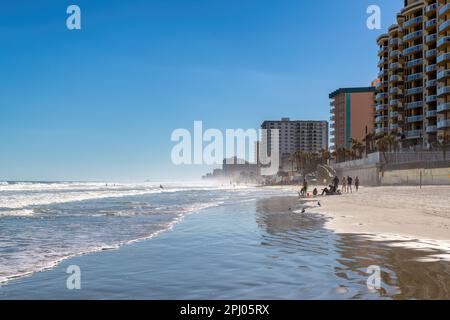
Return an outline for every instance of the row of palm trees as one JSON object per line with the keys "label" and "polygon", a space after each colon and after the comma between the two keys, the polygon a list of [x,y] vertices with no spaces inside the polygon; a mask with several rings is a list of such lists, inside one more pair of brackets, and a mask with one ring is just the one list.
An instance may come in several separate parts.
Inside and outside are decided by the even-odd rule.
{"label": "row of palm trees", "polygon": [[[352,138],[350,141],[349,147],[341,147],[332,152],[328,150],[323,149],[318,152],[297,151],[289,157],[289,161],[291,164],[291,171],[301,172],[302,174],[306,174],[317,171],[317,165],[327,165],[331,159],[337,162],[343,162],[353,160],[361,159],[369,153],[378,152],[382,153],[384,158],[386,159],[386,152],[398,152],[400,149],[400,143],[396,136],[391,134],[377,135],[370,133],[361,141]],[[433,146],[434,148],[442,150],[443,152],[444,159],[446,159],[446,151],[450,146],[450,139],[448,134],[445,134],[442,139],[435,142]]]}

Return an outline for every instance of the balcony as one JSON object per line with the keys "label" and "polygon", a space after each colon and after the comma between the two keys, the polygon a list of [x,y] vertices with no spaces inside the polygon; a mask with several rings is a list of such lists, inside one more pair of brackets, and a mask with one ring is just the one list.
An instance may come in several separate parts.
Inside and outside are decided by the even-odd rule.
{"label": "balcony", "polygon": [[397,130],[399,127],[399,125],[397,124],[390,124],[389,126],[390,130]]}
{"label": "balcony", "polygon": [[450,119],[446,119],[448,120],[444,120],[438,121],[437,126],[438,129],[443,129],[450,128]]}
{"label": "balcony", "polygon": [[437,80],[439,80],[446,79],[450,77],[450,70],[442,70],[437,73]]}
{"label": "balcony", "polygon": [[426,114],[426,118],[433,118],[437,116],[437,111],[435,110],[430,110],[432,111],[427,111]]}
{"label": "balcony", "polygon": [[375,118],[375,122],[378,123],[380,123],[388,120],[388,117],[386,116],[378,116]]}
{"label": "balcony", "polygon": [[450,9],[450,4],[448,4],[444,5],[441,9],[440,8],[438,13],[439,17],[447,13]]}
{"label": "balcony", "polygon": [[433,20],[426,21],[425,26],[426,29],[430,29],[436,26],[437,24],[437,19],[431,19]]}
{"label": "balcony", "polygon": [[398,99],[394,99],[390,101],[389,105],[392,106],[398,106],[400,102],[399,101]]}
{"label": "balcony", "polygon": [[377,83],[376,88],[379,89],[382,87],[387,86],[388,84],[388,82],[386,81],[379,81],[381,82]]}
{"label": "balcony", "polygon": [[375,133],[378,134],[386,133],[388,132],[388,128],[384,127],[380,127],[382,128],[377,128],[375,129]]}
{"label": "balcony", "polygon": [[384,111],[388,109],[388,106],[384,104],[380,105],[376,105],[375,109],[377,112]]}
{"label": "balcony", "polygon": [[393,62],[395,63],[391,63],[389,66],[389,67],[391,70],[395,70],[401,68],[401,66],[399,62]]}
{"label": "balcony", "polygon": [[411,130],[406,132],[406,137],[410,139],[413,139],[422,137],[422,130]]}
{"label": "balcony", "polygon": [[388,75],[388,70],[384,69],[382,70],[378,73],[378,77],[381,78]]}
{"label": "balcony", "polygon": [[444,113],[448,111],[450,111],[450,103],[439,103],[437,107],[437,113]]}
{"label": "balcony", "polygon": [[397,118],[398,116],[398,112],[396,111],[392,111],[394,112],[390,112],[389,115],[391,118]]}
{"label": "balcony", "polygon": [[413,81],[422,79],[423,77],[423,73],[418,73],[410,75],[409,75],[405,77],[405,80],[409,82],[409,81]]}
{"label": "balcony", "polygon": [[423,120],[423,115],[418,115],[416,116],[411,116],[406,118],[406,122],[410,123],[417,122],[422,122]]}
{"label": "balcony", "polygon": [[401,40],[400,42],[399,38],[394,38],[390,40],[389,43],[390,46],[397,46],[401,44]]}
{"label": "balcony", "polygon": [[448,20],[446,21],[440,25],[438,29],[439,33],[443,32],[449,29],[450,27],[450,20]]}
{"label": "balcony", "polygon": [[443,96],[441,95],[445,95],[449,93],[450,93],[450,86],[445,86],[441,87],[438,87],[437,92],[438,97]]}
{"label": "balcony", "polygon": [[417,17],[404,22],[403,24],[403,28],[408,28],[416,25],[422,23],[423,19],[423,16],[419,16]]}
{"label": "balcony", "polygon": [[336,108],[334,107],[333,106],[330,110],[330,113],[334,114],[336,112]]}
{"label": "balcony", "polygon": [[435,125],[428,125],[426,128],[426,132],[429,133],[433,133],[437,132],[437,126]]}
{"label": "balcony", "polygon": [[436,102],[437,100],[437,96],[435,95],[430,95],[426,97],[426,102],[429,103]]}
{"label": "balcony", "polygon": [[401,90],[399,87],[393,87],[389,89],[389,93],[392,94],[401,94],[402,91]]}
{"label": "balcony", "polygon": [[436,87],[437,83],[437,80],[430,80],[426,82],[426,88],[431,88]]}
{"label": "balcony", "polygon": [[423,33],[422,30],[418,30],[420,31],[416,31],[411,33],[404,36],[403,39],[404,42],[408,41],[422,37]]}
{"label": "balcony", "polygon": [[390,76],[389,80],[392,82],[397,82],[402,81],[402,80],[401,76],[397,75],[393,75],[391,76]]}
{"label": "balcony", "polygon": [[388,49],[388,47],[386,46],[384,46],[380,48],[378,52],[378,55],[384,55],[384,53],[386,53]]}
{"label": "balcony", "polygon": [[446,63],[450,61],[450,53],[446,53],[439,55],[437,58],[437,63],[439,64]]}
{"label": "balcony", "polygon": [[437,65],[435,64],[430,65],[426,66],[425,70],[427,74],[428,73],[435,72],[437,69]]}
{"label": "balcony", "polygon": [[377,100],[388,98],[388,94],[386,93],[378,93],[375,97],[376,101]]}
{"label": "balcony", "polygon": [[450,44],[450,36],[447,36],[440,38],[437,43],[437,47],[440,48],[446,46]]}
{"label": "balcony", "polygon": [[435,42],[437,38],[437,34],[432,34],[425,37],[425,42],[428,44],[432,43],[430,42]]}
{"label": "balcony", "polygon": [[437,49],[430,49],[432,50],[427,50],[425,54],[426,58],[429,58],[427,59],[435,57],[437,54]]}
{"label": "balcony", "polygon": [[405,56],[413,54],[417,52],[418,52],[422,51],[423,47],[423,45],[421,44],[417,45],[416,45],[408,48],[403,51],[403,53]]}
{"label": "balcony", "polygon": [[423,87],[416,87],[406,90],[406,95],[408,95],[421,94],[423,91]]}
{"label": "balcony", "polygon": [[438,7],[438,3],[434,3],[434,4],[429,5],[425,7],[425,14],[430,15],[436,12],[436,11]]}
{"label": "balcony", "polygon": [[397,57],[399,54],[400,53],[399,50],[393,50],[395,51],[391,51],[389,55],[392,59],[392,57]]}
{"label": "balcony", "polygon": [[423,107],[423,101],[414,101],[416,102],[411,102],[406,104],[405,107],[407,109],[412,109],[419,108]]}
{"label": "balcony", "polygon": [[384,64],[388,62],[389,61],[385,58],[381,58],[383,59],[380,59],[378,63],[378,67],[382,67]]}
{"label": "balcony", "polygon": [[423,60],[422,58],[418,58],[420,59],[416,59],[411,61],[406,62],[405,65],[406,68],[411,68],[415,66],[418,66],[423,64]]}

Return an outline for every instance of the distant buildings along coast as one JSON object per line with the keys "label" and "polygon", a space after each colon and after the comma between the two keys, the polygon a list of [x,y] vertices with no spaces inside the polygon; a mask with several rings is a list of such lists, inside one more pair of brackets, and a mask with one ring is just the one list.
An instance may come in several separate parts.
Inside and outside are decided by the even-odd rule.
{"label": "distant buildings along coast", "polygon": [[292,163],[291,158],[297,152],[319,153],[324,150],[328,150],[328,121],[320,121],[290,120],[290,118],[283,118],[280,120],[268,120],[263,122],[261,126],[263,133],[261,139],[262,150],[267,150],[269,156],[271,155],[273,142],[273,138],[270,130],[279,129],[279,150],[281,167],[280,169],[284,171],[291,171],[290,168]]}

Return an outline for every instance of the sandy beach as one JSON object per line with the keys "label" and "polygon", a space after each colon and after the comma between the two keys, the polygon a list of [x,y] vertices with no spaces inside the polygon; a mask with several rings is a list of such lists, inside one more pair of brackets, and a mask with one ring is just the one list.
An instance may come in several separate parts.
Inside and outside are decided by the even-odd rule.
{"label": "sandy beach", "polygon": [[[404,246],[416,248],[438,248],[450,252],[450,186],[439,186],[407,187],[396,186],[388,187],[360,188],[359,192],[346,193],[341,196],[330,196],[306,201],[311,207],[308,212],[322,214],[329,218],[326,223],[325,227],[338,233],[353,234],[369,234],[373,240],[418,240],[413,242],[403,244]],[[440,256],[438,257],[449,260],[450,256]],[[321,206],[316,205],[319,199]]]}

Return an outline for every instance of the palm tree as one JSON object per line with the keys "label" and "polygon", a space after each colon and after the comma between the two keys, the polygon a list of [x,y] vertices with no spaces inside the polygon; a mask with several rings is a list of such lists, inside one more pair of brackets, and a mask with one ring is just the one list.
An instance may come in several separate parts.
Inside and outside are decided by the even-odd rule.
{"label": "palm tree", "polygon": [[387,158],[386,153],[389,149],[389,138],[385,135],[384,135],[377,140],[377,145],[378,151],[382,153],[384,158],[385,162],[387,162]]}
{"label": "palm tree", "polygon": [[354,154],[355,158],[363,159],[362,158],[365,147],[364,146],[359,140],[351,138],[350,140],[351,146],[352,144],[351,148]]}
{"label": "palm tree", "polygon": [[296,162],[296,158],[295,154],[296,153],[292,154],[289,156],[289,160],[291,164],[291,171],[294,172],[294,162]]}
{"label": "palm tree", "polygon": [[372,153],[374,150],[374,134],[372,133],[368,133],[364,139],[363,138],[363,142],[365,142],[366,146],[366,153]]}
{"label": "palm tree", "polygon": [[443,154],[443,158],[444,162],[446,159],[446,154],[448,145],[449,147],[450,141],[450,137],[448,133],[446,132],[444,132],[437,140],[437,144],[442,150]]}
{"label": "palm tree", "polygon": [[392,152],[394,148],[395,150],[395,145],[396,141],[394,136],[390,134],[389,134],[384,137],[386,140],[386,144],[387,142],[389,152]]}
{"label": "palm tree", "polygon": [[329,150],[325,149],[321,149],[320,152],[322,163],[323,164],[328,164],[328,160],[330,160],[331,156],[331,152],[330,154]]}

